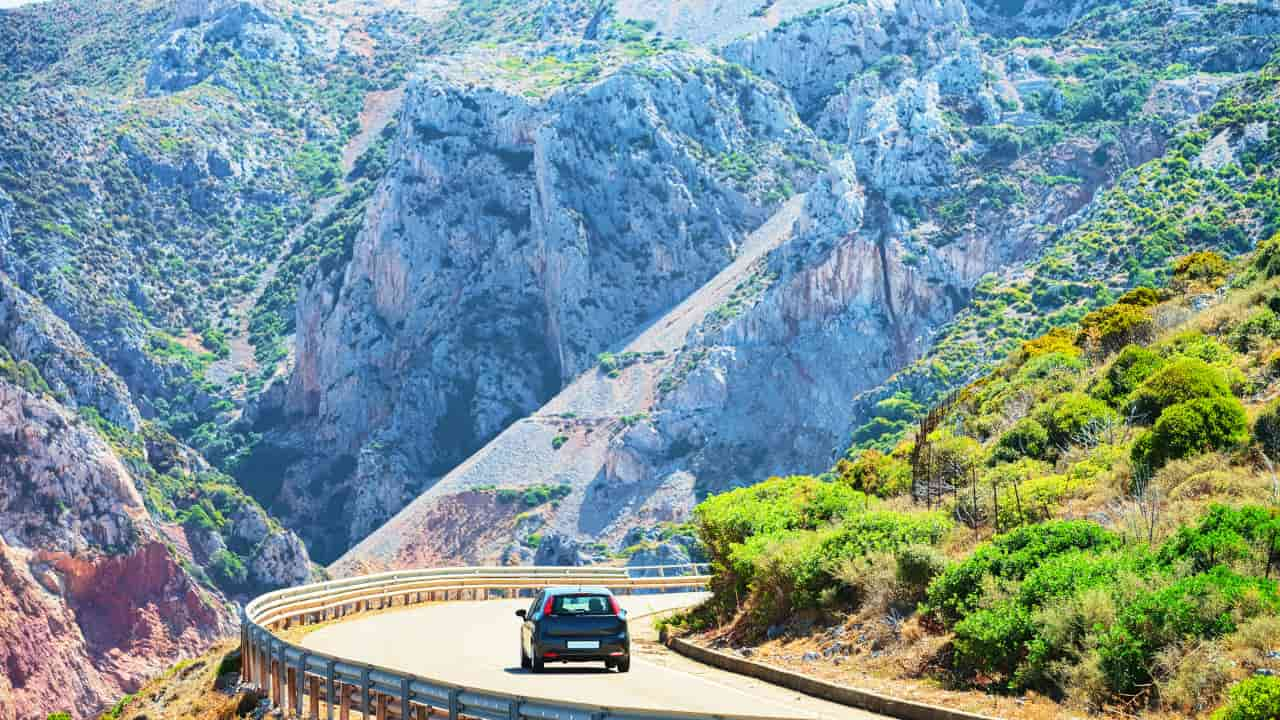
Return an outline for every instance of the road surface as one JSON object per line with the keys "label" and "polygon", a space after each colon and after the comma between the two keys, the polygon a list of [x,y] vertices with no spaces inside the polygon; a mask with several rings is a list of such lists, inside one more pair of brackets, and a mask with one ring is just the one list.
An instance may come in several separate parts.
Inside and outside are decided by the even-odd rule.
{"label": "road surface", "polygon": [[696,592],[619,597],[631,620],[633,664],[629,673],[606,672],[601,664],[549,665],[545,674],[535,675],[519,668],[518,621],[513,610],[528,607],[529,600],[502,600],[440,603],[345,621],[310,633],[301,642],[310,649],[481,690],[594,704],[698,712],[835,720],[884,720],[880,716],[812,698],[756,680],[710,668],[672,653],[656,643],[649,614],[691,605],[706,596]]}

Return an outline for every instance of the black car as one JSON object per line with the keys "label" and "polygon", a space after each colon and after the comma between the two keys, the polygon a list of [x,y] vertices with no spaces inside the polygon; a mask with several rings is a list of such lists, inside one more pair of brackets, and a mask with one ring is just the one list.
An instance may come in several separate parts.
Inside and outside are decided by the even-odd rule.
{"label": "black car", "polygon": [[542,671],[546,663],[561,662],[603,662],[607,669],[616,669],[620,672],[628,672],[630,667],[630,640],[625,611],[621,609],[614,595],[607,588],[587,587],[560,587],[544,589],[535,597],[529,609],[517,610],[515,614],[524,620],[521,631],[521,667],[536,672]]}

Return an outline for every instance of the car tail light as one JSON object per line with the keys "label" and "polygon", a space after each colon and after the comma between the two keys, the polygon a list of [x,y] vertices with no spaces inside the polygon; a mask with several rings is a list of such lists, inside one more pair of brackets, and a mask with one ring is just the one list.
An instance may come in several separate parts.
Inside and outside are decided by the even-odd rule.
{"label": "car tail light", "polygon": [[545,603],[543,610],[543,615],[550,615],[552,612],[554,598],[548,597]]}
{"label": "car tail light", "polygon": [[615,596],[610,596],[609,599],[611,604],[612,610],[614,615],[617,616],[621,614],[621,609],[617,600]]}
{"label": "car tail light", "polygon": [[543,654],[543,658],[558,658],[558,654],[554,652],[548,651]]}

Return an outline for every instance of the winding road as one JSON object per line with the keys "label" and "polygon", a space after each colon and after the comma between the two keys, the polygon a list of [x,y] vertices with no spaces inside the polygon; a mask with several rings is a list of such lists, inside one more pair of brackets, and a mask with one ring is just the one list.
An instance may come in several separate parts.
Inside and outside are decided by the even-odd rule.
{"label": "winding road", "polygon": [[502,600],[440,603],[349,620],[309,633],[301,642],[306,648],[476,689],[610,706],[650,707],[692,712],[760,715],[813,720],[870,720],[884,717],[812,698],[760,681],[711,668],[677,655],[657,645],[651,615],[694,604],[707,596],[702,593],[673,593],[619,597],[631,618],[633,666],[628,674],[609,672],[594,664],[549,666],[547,673],[536,675],[519,668],[517,608],[528,607],[529,600]]}

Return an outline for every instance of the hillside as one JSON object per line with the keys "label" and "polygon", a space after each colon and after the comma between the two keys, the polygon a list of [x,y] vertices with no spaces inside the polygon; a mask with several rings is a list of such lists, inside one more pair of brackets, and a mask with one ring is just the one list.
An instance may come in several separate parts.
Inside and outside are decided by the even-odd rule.
{"label": "hillside", "polygon": [[868,449],[821,477],[778,478],[709,499],[696,509],[698,535],[713,556],[716,596],[710,604],[673,623],[767,661],[796,664],[825,677],[916,694],[915,680],[931,679],[957,694],[933,694],[932,700],[981,706],[973,691],[1008,697],[999,710],[1011,717],[1039,717],[1056,702],[1075,712],[1151,713],[1202,718],[1226,700],[1232,684],[1246,679],[1220,718],[1271,717],[1276,687],[1277,629],[1280,625],[1280,492],[1275,469],[1280,388],[1276,373],[1279,234],[1236,265],[1211,252],[1194,253],[1171,263],[1167,287],[1138,289],[1021,347],[993,371],[969,383],[936,408],[889,455]]}
{"label": "hillside", "polygon": [[[407,90],[418,128],[394,141],[391,172],[462,182],[476,203],[485,194],[457,173],[451,143],[487,145],[497,140],[533,154],[529,168],[486,167],[485,183],[503,177],[500,197],[529,186],[531,222],[510,230],[540,295],[502,318],[521,318],[521,336],[488,325],[490,302],[455,300],[512,278],[505,267],[483,282],[459,257],[489,257],[449,221],[448,202],[424,205],[400,228],[399,198],[389,196],[375,232],[357,239],[356,261],[342,277],[328,318],[312,321],[283,410],[335,428],[359,507],[358,535],[396,495],[369,498],[368,486],[396,487],[418,499],[334,564],[336,573],[412,562],[425,532],[467,492],[487,486],[564,486],[566,499],[520,524],[504,519],[516,537],[476,537],[457,548],[464,558],[530,558],[535,539],[578,545],[581,557],[621,551],[656,522],[681,521],[706,494],[796,470],[821,472],[849,446],[890,448],[925,407],[1044,327],[1071,320],[1162,269],[1172,252],[1199,247],[1244,251],[1267,223],[1269,156],[1228,179],[1221,203],[1245,201],[1252,214],[1206,211],[1198,233],[1138,241],[1150,226],[1131,220],[1129,234],[1116,233],[1101,204],[1123,197],[1176,217],[1188,211],[1132,185],[1137,172],[1158,173],[1174,149],[1197,160],[1184,192],[1209,188],[1229,156],[1198,158],[1206,145],[1236,153],[1241,142],[1198,125],[1222,94],[1235,95],[1274,50],[1274,10],[1251,4],[1180,8],[1141,2],[1122,13],[1038,14],[1024,25],[975,4],[926,2],[821,6],[763,28],[744,20],[743,37],[708,39],[678,22],[670,30],[707,44],[727,72],[713,75],[682,58],[688,47],[653,45],[642,58],[597,81],[557,80],[534,93],[518,83],[538,73],[504,75],[476,98],[481,108],[474,123],[447,64]],[[693,196],[685,153],[697,160],[720,158],[715,188],[730,183],[765,211],[740,218],[751,229],[788,197],[801,206],[787,237],[758,259],[727,300],[708,307],[678,342],[651,346],[636,339],[688,320],[687,309],[662,294],[711,293],[713,272],[742,256],[735,239],[726,258],[679,256],[692,216],[680,209]],[[769,142],[777,123],[760,119],[708,138],[679,124],[685,108],[667,95],[676,86],[724,108],[722,76],[743,89],[716,123],[748,110],[789,123],[786,133],[820,143],[821,154],[783,166],[785,192],[767,187],[779,173]],[[666,189],[636,188],[639,204],[604,205],[572,180],[590,169],[561,157],[566,118],[575,120],[574,135],[627,140],[628,154],[580,143],[575,157],[603,158],[612,176],[665,179]],[[402,442],[404,428],[442,428],[449,440],[430,447],[466,451],[504,425],[506,429],[459,466],[415,474],[438,463]],[[428,248],[405,242],[419,222],[453,229],[455,240]],[[409,381],[426,355],[472,380],[442,384],[440,372]],[[405,310],[406,298],[437,298],[463,309],[448,316]],[[618,313],[638,282],[647,284],[649,307]],[[582,404],[582,391],[610,386],[606,404]],[[644,120],[602,99],[635,95],[620,107],[645,107]],[[488,370],[478,376],[460,369],[473,357]],[[741,92],[777,88],[745,105]],[[528,373],[558,367],[560,382]],[[379,452],[354,452],[369,435]],[[602,108],[586,121],[579,104]],[[1006,312],[1023,292],[1035,297]],[[1074,260],[1086,248],[1095,266]]]}

